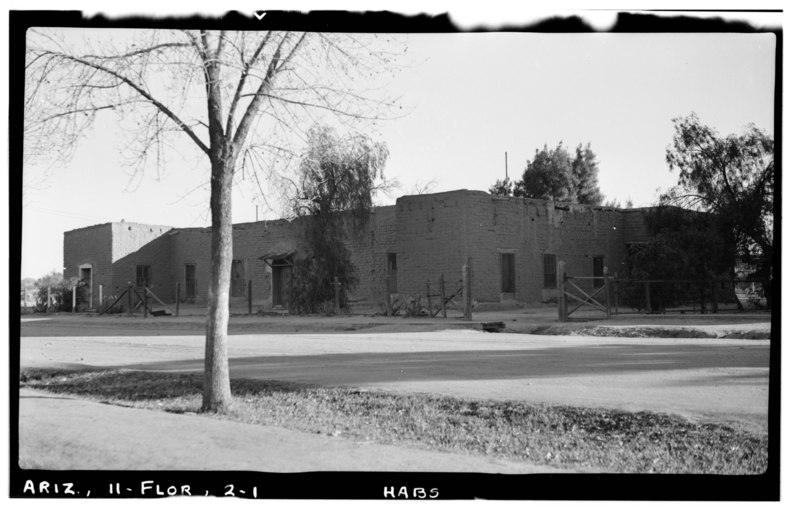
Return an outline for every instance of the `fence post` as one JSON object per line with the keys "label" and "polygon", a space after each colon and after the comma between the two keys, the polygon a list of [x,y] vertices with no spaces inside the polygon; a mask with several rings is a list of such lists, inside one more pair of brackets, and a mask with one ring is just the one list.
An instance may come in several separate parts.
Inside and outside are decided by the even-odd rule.
{"label": "fence post", "polygon": [[128,316],[132,316],[133,312],[133,288],[131,283],[129,281],[127,293],[128,299]]}
{"label": "fence post", "polygon": [[472,276],[471,271],[472,259],[468,257],[467,262],[462,268],[462,275],[464,287],[463,286],[464,309],[464,319],[468,321],[472,321],[472,315],[471,302],[472,300],[471,283]]}
{"label": "fence post", "polygon": [[249,280],[248,281],[248,315],[252,315],[252,279],[251,279]]}
{"label": "fence post", "polygon": [[611,305],[610,290],[608,274],[608,270],[607,266],[603,266],[603,277],[606,301],[606,317],[610,319],[611,311]]}
{"label": "fence post", "polygon": [[431,295],[431,289],[430,280],[426,280],[427,305],[428,312],[431,317],[433,316],[432,306]]}
{"label": "fence post", "polygon": [[718,313],[718,302],[717,285],[717,281],[716,279],[712,279],[712,313]]}
{"label": "fence post", "polygon": [[650,291],[650,283],[649,281],[645,281],[645,305],[646,313],[651,315],[652,311]]}
{"label": "fence post", "polygon": [[566,274],[566,265],[563,260],[559,260],[557,264],[557,277],[558,299],[558,320],[564,323],[567,319],[567,312],[565,288]]}
{"label": "fence post", "polygon": [[76,301],[77,287],[73,285],[72,290],[72,313],[76,312]]}
{"label": "fence post", "polygon": [[47,289],[47,295],[46,312],[50,313],[51,295],[51,287],[48,286]]}
{"label": "fence post", "polygon": [[176,282],[175,295],[175,317],[179,316],[180,302],[180,282]]}
{"label": "fence post", "polygon": [[442,273],[440,276],[440,283],[441,305],[443,318],[447,318],[446,304],[445,287],[444,276]]}
{"label": "fence post", "polygon": [[340,285],[338,276],[334,276],[334,311],[336,315],[340,315],[340,292],[339,287]]}
{"label": "fence post", "polygon": [[387,316],[392,316],[392,302],[390,282],[390,276],[386,276],[386,312]]}

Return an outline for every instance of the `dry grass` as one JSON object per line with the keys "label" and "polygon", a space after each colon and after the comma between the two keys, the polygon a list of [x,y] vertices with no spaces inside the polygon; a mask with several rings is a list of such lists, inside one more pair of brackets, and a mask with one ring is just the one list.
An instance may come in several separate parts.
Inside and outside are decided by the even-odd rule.
{"label": "dry grass", "polygon": [[[271,381],[233,380],[232,385],[235,401],[231,413],[220,418],[258,424],[271,425],[311,432],[429,449],[482,454],[552,466],[577,467],[613,472],[756,474],[764,472],[767,465],[767,437],[715,424],[695,424],[680,417],[646,412],[627,412],[564,406],[462,399],[419,394],[399,394],[340,387],[320,387]],[[71,394],[108,403],[182,413],[198,412],[201,401],[201,377],[194,375],[124,371],[81,371],[27,370],[21,376],[21,386],[54,392]]]}

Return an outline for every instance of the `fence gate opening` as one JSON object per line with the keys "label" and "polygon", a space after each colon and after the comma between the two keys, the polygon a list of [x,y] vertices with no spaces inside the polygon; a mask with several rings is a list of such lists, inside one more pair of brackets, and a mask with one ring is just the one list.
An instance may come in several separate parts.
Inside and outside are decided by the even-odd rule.
{"label": "fence gate opening", "polygon": [[[611,302],[610,295],[610,288],[607,267],[602,266],[602,276],[598,276],[597,258],[603,259],[597,256],[593,265],[595,275],[590,277],[569,276],[566,271],[566,264],[563,260],[558,262],[557,271],[557,278],[559,298],[558,309],[559,321],[567,321],[570,315],[579,309],[585,306],[595,309],[605,314],[606,318],[610,317],[611,312],[610,307]],[[591,290],[585,290],[580,285],[581,280],[586,281],[592,281]],[[574,308],[569,309],[569,298],[577,303]]]}

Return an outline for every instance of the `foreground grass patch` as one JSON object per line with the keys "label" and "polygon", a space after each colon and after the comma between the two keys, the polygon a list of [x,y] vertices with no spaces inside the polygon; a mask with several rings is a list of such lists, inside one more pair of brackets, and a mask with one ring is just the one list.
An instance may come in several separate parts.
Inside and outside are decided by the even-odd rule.
{"label": "foreground grass patch", "polygon": [[[310,432],[448,451],[483,454],[539,464],[617,472],[755,474],[763,472],[767,465],[767,437],[713,424],[695,424],[679,417],[645,412],[629,412],[523,403],[470,400],[420,394],[398,394],[338,387],[321,387],[271,381],[233,380],[234,406],[230,415],[216,417],[251,423],[278,426]],[[202,378],[197,375],[110,370],[106,371],[82,371],[28,370],[21,374],[21,386],[79,396],[108,403],[185,413],[198,411],[201,403]]]}

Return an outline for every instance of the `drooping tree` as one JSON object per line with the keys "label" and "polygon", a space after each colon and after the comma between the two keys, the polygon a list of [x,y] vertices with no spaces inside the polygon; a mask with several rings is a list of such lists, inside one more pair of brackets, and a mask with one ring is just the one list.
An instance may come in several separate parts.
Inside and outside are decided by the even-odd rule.
{"label": "drooping tree", "polygon": [[675,129],[671,146],[667,148],[666,160],[670,168],[679,172],[678,184],[661,197],[661,203],[678,205],[686,208],[714,213],[733,232],[739,259],[757,266],[757,275],[764,279],[767,301],[771,303],[771,285],[773,256],[774,192],[774,139],[753,125],[747,126],[743,133],[721,136],[714,129],[701,123],[697,114],[673,119]]}
{"label": "drooping tree", "polygon": [[135,170],[163,168],[170,148],[184,155],[194,150],[209,170],[211,226],[211,271],[206,328],[205,371],[202,410],[225,413],[231,402],[227,355],[228,306],[232,255],[232,182],[235,171],[257,173],[258,167],[282,149],[287,138],[301,133],[303,122],[318,122],[320,118],[345,116],[350,119],[375,118],[389,103],[378,97],[364,95],[361,87],[374,86],[373,76],[382,72],[394,57],[375,35],[245,31],[111,30],[32,28],[26,34],[25,136],[26,156],[50,155],[67,158],[98,116],[112,111],[130,135],[129,148]]}
{"label": "drooping tree", "polygon": [[384,168],[388,155],[388,149],[384,143],[375,142],[363,134],[340,135],[330,126],[315,126],[308,132],[308,147],[301,160],[298,187],[293,203],[296,214],[307,218],[305,226],[305,255],[295,265],[295,303],[300,311],[316,312],[333,299],[335,280],[339,282],[342,296],[341,303],[347,302],[346,296],[359,282],[345,242],[348,235],[358,236],[369,218],[375,193],[387,184],[384,178]]}

